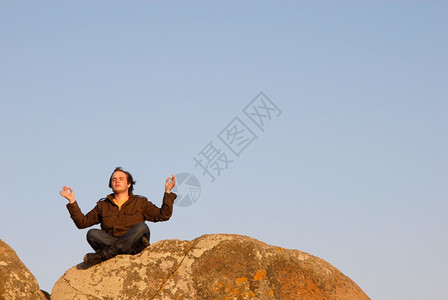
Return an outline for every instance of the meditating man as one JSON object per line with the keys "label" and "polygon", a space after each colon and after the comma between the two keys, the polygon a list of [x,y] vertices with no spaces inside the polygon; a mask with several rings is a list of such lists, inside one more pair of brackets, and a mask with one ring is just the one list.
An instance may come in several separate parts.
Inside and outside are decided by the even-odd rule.
{"label": "meditating man", "polygon": [[101,224],[101,229],[90,229],[87,234],[87,241],[96,252],[94,253],[89,253],[84,256],[84,263],[89,266],[94,265],[114,257],[119,254],[137,254],[149,246],[150,234],[149,228],[144,221],[149,221],[156,222],[169,220],[172,214],[174,201],[176,198],[176,194],[170,192],[175,185],[176,179],[174,175],[166,179],[165,186],[165,190],[162,206],[159,208],[143,196],[133,195],[133,189],[135,182],[131,174],[119,167],[114,170],[109,180],[109,187],[114,191],[105,198],[99,200],[94,208],[85,215],[81,211],[75,199],[74,191],[69,187],[64,186],[59,194],[69,201],[67,207],[71,217],[75,224],[80,230],[96,224]]}

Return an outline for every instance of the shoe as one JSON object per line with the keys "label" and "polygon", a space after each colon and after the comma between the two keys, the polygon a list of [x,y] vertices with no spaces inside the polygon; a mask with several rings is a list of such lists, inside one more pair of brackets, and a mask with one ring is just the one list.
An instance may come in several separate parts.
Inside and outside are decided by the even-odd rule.
{"label": "shoe", "polygon": [[147,237],[143,236],[141,240],[142,244],[144,248],[143,249],[149,246],[150,245],[149,241]]}
{"label": "shoe", "polygon": [[139,253],[141,252],[150,245],[149,240],[148,241],[147,237],[142,237],[140,241],[140,244],[129,253],[130,254],[134,255]]}
{"label": "shoe", "polygon": [[98,264],[104,261],[105,260],[101,255],[101,254],[97,252],[98,253],[89,253],[85,255],[83,260],[86,265],[90,267],[91,266]]}

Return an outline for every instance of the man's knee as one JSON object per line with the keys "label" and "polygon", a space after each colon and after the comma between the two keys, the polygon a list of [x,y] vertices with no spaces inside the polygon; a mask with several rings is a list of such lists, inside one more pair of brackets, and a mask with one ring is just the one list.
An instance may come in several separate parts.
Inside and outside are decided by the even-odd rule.
{"label": "man's knee", "polygon": [[90,246],[95,250],[101,249],[110,244],[114,241],[115,238],[114,238],[108,234],[106,232],[99,229],[90,229],[87,233],[86,238]]}
{"label": "man's knee", "polygon": [[88,241],[94,241],[99,239],[101,234],[102,234],[101,230],[97,229],[90,229],[87,233],[86,237]]}
{"label": "man's knee", "polygon": [[140,223],[138,223],[133,226],[135,228],[133,228],[137,233],[139,235],[148,237],[150,232],[149,229],[149,227],[145,224],[147,223],[142,222]]}
{"label": "man's knee", "polygon": [[137,226],[138,230],[145,232],[149,232],[149,228],[145,222],[141,222],[134,225]]}

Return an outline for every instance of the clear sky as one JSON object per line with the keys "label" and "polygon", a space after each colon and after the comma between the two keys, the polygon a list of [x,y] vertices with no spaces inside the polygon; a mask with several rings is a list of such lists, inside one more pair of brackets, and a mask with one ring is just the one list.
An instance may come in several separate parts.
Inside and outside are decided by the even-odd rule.
{"label": "clear sky", "polygon": [[[165,239],[190,240],[208,233],[232,233],[248,235],[272,245],[301,250],[325,259],[357,283],[373,299],[448,299],[448,248],[448,171],[448,83],[448,3],[443,1],[264,1],[0,1],[0,165],[0,199],[1,203],[0,238],[12,246],[40,283],[41,288],[50,292],[54,283],[67,269],[81,262],[84,254],[91,251],[85,239],[86,230],[77,230],[65,207],[67,201],[58,194],[63,185],[72,187],[81,209],[87,213],[99,199],[111,192],[106,183],[116,165],[129,170],[137,181],[134,191],[161,205],[165,179],[172,174],[189,173],[201,183],[200,199],[188,207],[175,206],[171,221],[150,225],[152,243]],[[263,125],[260,129],[245,113],[263,91],[269,110],[258,104]],[[209,169],[215,180],[195,162],[219,150],[220,172],[210,162]],[[238,151],[233,153],[224,141],[231,138]],[[231,135],[233,128],[246,128],[245,134]],[[178,191],[187,191],[185,182]]]}

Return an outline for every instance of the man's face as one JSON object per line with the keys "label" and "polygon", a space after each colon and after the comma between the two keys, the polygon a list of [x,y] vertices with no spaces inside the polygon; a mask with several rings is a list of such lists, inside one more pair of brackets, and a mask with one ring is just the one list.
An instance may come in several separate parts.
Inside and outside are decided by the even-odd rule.
{"label": "man's face", "polygon": [[117,171],[113,173],[112,180],[112,189],[114,193],[121,193],[125,192],[128,193],[128,190],[131,185],[131,184],[127,182],[127,176],[124,172],[120,171]]}

